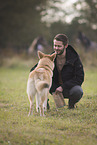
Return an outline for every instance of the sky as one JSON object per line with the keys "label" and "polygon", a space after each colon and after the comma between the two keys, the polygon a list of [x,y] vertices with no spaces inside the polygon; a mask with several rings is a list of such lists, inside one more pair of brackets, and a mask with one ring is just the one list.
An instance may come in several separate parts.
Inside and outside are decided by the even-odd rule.
{"label": "sky", "polygon": [[[54,3],[51,1],[49,1],[49,5],[53,7],[57,6],[56,7],[59,9],[56,13],[53,8],[47,9],[46,14],[47,12],[47,15],[42,17],[42,21],[44,21],[48,23],[57,22],[59,20],[64,21],[65,18],[65,21],[68,23],[70,23],[74,17],[78,15],[74,9],[72,5],[74,5],[72,4],[78,0],[60,0],[61,2],[62,3],[58,2]],[[69,15],[70,16],[67,15],[66,14],[64,18],[64,12],[65,13],[66,11]],[[45,14],[45,12],[42,12],[42,14]]]}
{"label": "sky", "polygon": [[65,17],[66,22],[69,22],[67,23],[71,22],[71,21],[74,17],[78,15],[74,9],[73,8],[73,3],[77,2],[77,0],[64,0],[66,1],[63,0],[63,2],[66,2],[62,5],[61,6],[64,11],[65,9],[67,13],[71,13],[68,18],[68,16]]}

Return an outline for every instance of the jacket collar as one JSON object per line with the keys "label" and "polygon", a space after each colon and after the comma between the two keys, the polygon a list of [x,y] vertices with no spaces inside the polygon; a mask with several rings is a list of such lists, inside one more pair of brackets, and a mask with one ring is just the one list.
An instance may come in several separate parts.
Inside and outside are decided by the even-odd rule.
{"label": "jacket collar", "polygon": [[[66,64],[69,64],[67,63],[74,65],[75,60],[77,59],[78,55],[77,53],[71,45],[67,45],[69,46],[66,48]],[[56,58],[55,57],[55,62],[56,62]],[[53,53],[54,53],[54,52],[53,51]],[[56,64],[56,63],[55,63],[55,64]]]}
{"label": "jacket collar", "polygon": [[69,63],[73,65],[78,56],[78,54],[77,53],[71,45],[67,45],[69,46],[66,48],[66,63]]}

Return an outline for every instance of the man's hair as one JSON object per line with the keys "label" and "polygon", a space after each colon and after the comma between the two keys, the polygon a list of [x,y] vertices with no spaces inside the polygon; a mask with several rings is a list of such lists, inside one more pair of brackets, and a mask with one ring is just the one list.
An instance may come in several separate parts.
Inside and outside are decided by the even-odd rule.
{"label": "man's hair", "polygon": [[68,37],[64,34],[58,34],[53,38],[58,41],[62,41],[64,45],[65,46],[69,41],[68,42]]}

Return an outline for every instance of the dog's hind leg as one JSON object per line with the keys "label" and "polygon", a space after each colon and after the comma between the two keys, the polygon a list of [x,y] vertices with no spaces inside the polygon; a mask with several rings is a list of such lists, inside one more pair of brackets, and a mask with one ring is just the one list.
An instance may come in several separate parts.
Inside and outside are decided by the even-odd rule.
{"label": "dog's hind leg", "polygon": [[41,103],[39,106],[40,114],[40,116],[43,116],[43,107]]}
{"label": "dog's hind leg", "polygon": [[45,98],[41,96],[40,104],[39,104],[40,116],[45,116],[44,113],[43,105],[44,99]]}
{"label": "dog's hind leg", "polygon": [[44,109],[46,112],[47,106],[47,101],[48,89],[46,88],[42,90],[41,97],[41,101],[39,107],[40,105],[40,116],[45,116],[44,113]]}
{"label": "dog's hind leg", "polygon": [[29,79],[27,85],[27,91],[28,97],[30,104],[30,110],[28,116],[31,115],[33,115],[33,111],[34,103],[34,98],[36,93],[35,84],[34,86],[34,81],[31,79]]}
{"label": "dog's hind leg", "polygon": [[47,104],[48,94],[49,90],[48,89],[44,89],[46,90],[44,94],[45,98],[43,105],[44,112],[45,111],[47,111]]}
{"label": "dog's hind leg", "polygon": [[34,103],[34,97],[30,97],[29,95],[28,99],[29,97],[30,104],[30,108],[28,116],[31,115],[33,115]]}
{"label": "dog's hind leg", "polygon": [[40,97],[38,93],[36,95],[36,111],[39,112],[39,109]]}

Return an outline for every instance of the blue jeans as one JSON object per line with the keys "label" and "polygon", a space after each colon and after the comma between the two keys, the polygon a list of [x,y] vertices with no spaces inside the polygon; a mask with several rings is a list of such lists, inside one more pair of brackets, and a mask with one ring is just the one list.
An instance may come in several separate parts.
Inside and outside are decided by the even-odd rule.
{"label": "blue jeans", "polygon": [[83,91],[81,87],[78,85],[76,86],[75,86],[68,91],[64,90],[63,89],[63,94],[64,98],[68,98],[69,100],[69,107],[73,108],[73,107],[75,104],[76,103],[81,99],[83,95]]}

